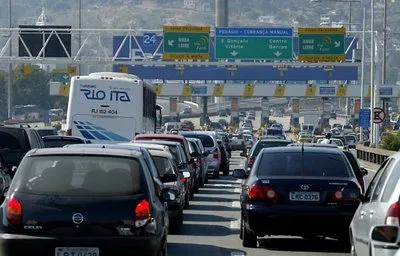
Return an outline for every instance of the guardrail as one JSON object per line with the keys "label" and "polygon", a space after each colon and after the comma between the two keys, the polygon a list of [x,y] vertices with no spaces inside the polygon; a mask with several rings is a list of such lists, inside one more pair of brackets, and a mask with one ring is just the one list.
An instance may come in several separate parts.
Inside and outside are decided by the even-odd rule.
{"label": "guardrail", "polygon": [[381,164],[390,156],[396,153],[395,151],[373,148],[362,145],[358,145],[356,146],[356,150],[357,158],[359,159],[377,164]]}

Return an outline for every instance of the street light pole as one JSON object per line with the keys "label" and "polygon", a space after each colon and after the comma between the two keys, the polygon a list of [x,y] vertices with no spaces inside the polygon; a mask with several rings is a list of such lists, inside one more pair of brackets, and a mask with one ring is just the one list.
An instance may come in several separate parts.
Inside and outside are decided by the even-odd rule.
{"label": "street light pole", "polygon": [[382,84],[386,84],[386,61],[387,43],[387,0],[384,0],[384,9],[383,28],[383,49],[382,68]]}
{"label": "street light pole", "polygon": [[[7,103],[8,115],[8,119],[12,119],[12,64],[10,61],[8,69],[8,82]],[[11,32],[12,25],[12,21],[11,4],[11,0],[8,0],[8,14],[9,20],[10,36],[9,41],[10,39],[9,46],[9,55],[11,59],[12,53],[12,40],[11,42],[12,36],[12,30]]]}
{"label": "street light pole", "polygon": [[371,131],[370,136],[370,144],[375,145],[376,140],[375,135],[375,128],[376,128],[373,121],[373,110],[375,106],[374,98],[375,94],[375,80],[374,82],[375,74],[375,44],[374,23],[374,0],[371,0],[371,66],[370,83],[371,87],[370,96],[371,115],[370,122]]}
{"label": "street light pole", "polygon": [[[349,15],[348,19],[349,19],[348,21],[349,27],[348,31],[351,31],[352,29],[352,1],[349,1]],[[350,114],[350,100],[347,96],[346,98],[346,115],[349,116]]]}
{"label": "street light pole", "polygon": [[[82,0],[79,0],[79,12],[78,17],[79,15],[78,24],[79,32],[78,43],[79,47],[78,50],[80,50],[81,46],[81,33],[82,23],[81,25],[82,17],[81,13],[82,7]],[[78,73],[76,74],[81,75],[81,64],[79,64],[78,67]]]}
{"label": "street light pole", "polygon": [[[366,14],[366,10],[364,6],[363,11],[363,24],[362,31],[363,29],[362,36],[362,60],[361,67],[361,92],[360,109],[363,109],[364,107],[364,95],[365,87],[364,83],[365,83],[364,79],[365,53],[365,32]],[[363,142],[364,133],[363,132],[363,127],[360,127],[360,142]]]}

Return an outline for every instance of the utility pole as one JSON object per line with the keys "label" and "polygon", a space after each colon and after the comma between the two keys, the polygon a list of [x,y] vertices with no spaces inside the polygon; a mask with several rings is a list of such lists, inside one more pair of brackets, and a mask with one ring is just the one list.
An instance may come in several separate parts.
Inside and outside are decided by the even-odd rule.
{"label": "utility pole", "polygon": [[[7,98],[8,114],[8,118],[9,120],[12,119],[12,64],[10,61],[8,71],[8,87]],[[11,32],[12,25],[12,21],[11,4],[11,0],[8,0],[8,8],[9,26],[10,30],[9,39],[9,56],[11,59],[12,55],[12,30]]]}

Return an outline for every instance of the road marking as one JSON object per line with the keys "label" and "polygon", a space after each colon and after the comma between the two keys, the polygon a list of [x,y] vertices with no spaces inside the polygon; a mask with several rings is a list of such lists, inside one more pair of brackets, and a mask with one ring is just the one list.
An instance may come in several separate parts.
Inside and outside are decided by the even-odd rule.
{"label": "road marking", "polygon": [[237,251],[232,251],[230,255],[233,256],[246,256],[247,254],[245,252]]}
{"label": "road marking", "polygon": [[234,182],[237,183],[242,183],[242,180],[240,179],[238,179]]}
{"label": "road marking", "polygon": [[235,230],[240,230],[240,219],[236,220],[230,221],[230,229]]}
{"label": "road marking", "polygon": [[222,187],[233,187],[233,184],[210,184],[211,186]]}
{"label": "road marking", "polygon": [[234,193],[241,193],[241,188],[235,188],[234,191]]}
{"label": "road marking", "polygon": [[239,201],[233,201],[232,203],[232,207],[235,208],[240,208],[241,206]]}

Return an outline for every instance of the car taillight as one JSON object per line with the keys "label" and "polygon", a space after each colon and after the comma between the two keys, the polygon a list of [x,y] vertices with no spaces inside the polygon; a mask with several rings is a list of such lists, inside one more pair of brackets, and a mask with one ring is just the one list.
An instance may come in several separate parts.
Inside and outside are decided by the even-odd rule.
{"label": "car taillight", "polygon": [[358,179],[358,181],[362,189],[363,192],[365,187],[365,182],[363,177],[362,177]]}
{"label": "car taillight", "polygon": [[265,186],[260,184],[254,184],[250,186],[248,192],[249,199],[271,200],[275,200],[278,198],[278,194],[275,192],[273,188],[269,186]]}
{"label": "car taillight", "polygon": [[146,225],[150,218],[151,214],[150,203],[148,199],[144,199],[136,206],[135,211],[135,225],[137,228]]}
{"label": "car taillight", "polygon": [[72,129],[67,129],[65,135],[68,136],[72,136]]}
{"label": "car taillight", "polygon": [[386,215],[385,222],[386,225],[390,225],[399,226],[400,222],[399,220],[400,216],[400,202],[398,201],[397,201],[390,206]]}
{"label": "car taillight", "polygon": [[255,157],[254,156],[250,156],[248,160],[248,168],[252,168],[253,165],[255,161]]}
{"label": "car taillight", "polygon": [[181,178],[181,180],[184,184],[185,183],[187,182],[187,178]]}
{"label": "car taillight", "polygon": [[22,206],[18,199],[16,197],[12,196],[8,201],[7,206],[7,216],[6,214],[8,221],[12,224],[17,225],[21,224],[22,218]]}
{"label": "car taillight", "polygon": [[215,149],[213,153],[213,158],[216,159],[220,159],[220,151],[219,153],[218,149]]}
{"label": "car taillight", "polygon": [[339,189],[332,194],[332,200],[335,201],[349,201],[358,200],[359,194],[359,193],[347,191],[346,192],[345,188],[340,188],[342,189]]}

